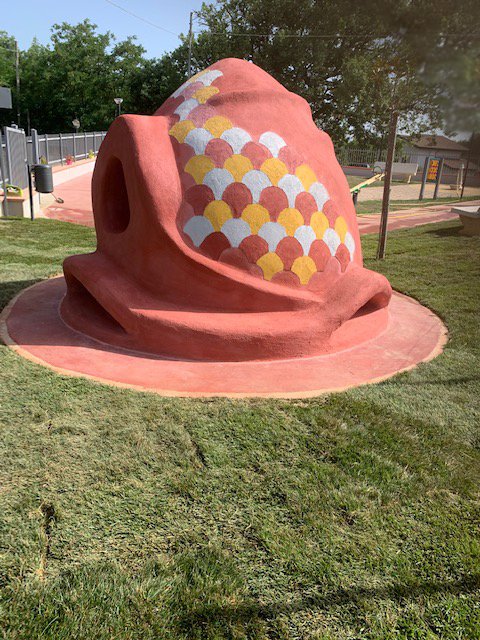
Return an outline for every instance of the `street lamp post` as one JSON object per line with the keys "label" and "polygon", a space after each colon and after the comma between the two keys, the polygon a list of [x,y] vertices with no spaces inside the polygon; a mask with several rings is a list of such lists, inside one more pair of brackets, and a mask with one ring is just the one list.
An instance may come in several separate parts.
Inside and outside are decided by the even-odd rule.
{"label": "street lamp post", "polygon": [[114,100],[114,101],[116,105],[116,115],[117,117],[120,116],[121,112],[121,105],[123,101],[123,98],[119,97],[115,97]]}

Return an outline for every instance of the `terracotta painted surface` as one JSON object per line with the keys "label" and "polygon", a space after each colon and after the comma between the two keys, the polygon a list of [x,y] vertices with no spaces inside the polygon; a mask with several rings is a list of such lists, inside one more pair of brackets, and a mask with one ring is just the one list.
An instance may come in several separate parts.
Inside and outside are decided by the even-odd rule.
{"label": "terracotta painted surface", "polygon": [[23,291],[4,311],[0,318],[0,334],[4,341],[26,358],[49,367],[62,374],[85,377],[119,386],[155,391],[164,395],[197,396],[232,396],[307,397],[372,382],[377,382],[432,358],[440,353],[446,340],[446,329],[437,316],[411,298],[395,293],[390,303],[391,313],[385,330],[373,339],[351,348],[340,348],[334,353],[305,358],[249,362],[214,362],[175,360],[124,350],[103,344],[73,330],[63,323],[58,313],[58,307],[65,293],[65,282],[63,278],[54,278],[39,283]]}
{"label": "terracotta painted surface", "polygon": [[152,117],[126,115],[116,119],[101,147],[93,176],[92,195],[98,246],[93,254],[69,257],[63,265],[69,291],[61,307],[62,318],[72,327],[107,343],[182,359],[234,361],[313,356],[337,349],[340,343],[352,345],[378,334],[387,324],[391,286],[383,276],[363,268],[356,216],[345,177],[336,159],[330,137],[316,128],[306,101],[288,91],[258,67],[242,60],[226,59],[212,65],[180,87]]}

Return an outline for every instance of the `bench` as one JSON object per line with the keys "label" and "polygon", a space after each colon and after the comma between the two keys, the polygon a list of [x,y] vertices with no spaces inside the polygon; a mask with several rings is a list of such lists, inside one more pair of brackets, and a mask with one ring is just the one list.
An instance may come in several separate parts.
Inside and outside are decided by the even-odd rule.
{"label": "bench", "polygon": [[[408,163],[394,162],[392,165],[392,179],[403,179],[410,183],[412,176],[416,174],[418,170],[418,163]],[[374,171],[379,171],[383,173],[385,172],[386,163],[378,161],[374,163]]]}

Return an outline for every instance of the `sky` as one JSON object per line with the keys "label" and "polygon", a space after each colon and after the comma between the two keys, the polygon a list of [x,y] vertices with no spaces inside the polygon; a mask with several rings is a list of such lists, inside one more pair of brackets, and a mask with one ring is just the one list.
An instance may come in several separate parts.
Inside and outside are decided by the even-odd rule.
{"label": "sky", "polygon": [[114,4],[143,18],[168,31],[163,31],[123,11],[106,0],[41,0],[16,0],[10,11],[2,11],[0,29],[6,31],[17,39],[21,49],[27,49],[35,36],[43,45],[49,41],[51,25],[58,22],[68,22],[74,24],[88,18],[99,27],[100,32],[111,30],[120,41],[130,35],[135,35],[147,51],[147,57],[160,57],[164,52],[173,50],[180,42],[177,36],[181,33],[187,34],[190,11],[200,10],[202,0],[112,0]]}

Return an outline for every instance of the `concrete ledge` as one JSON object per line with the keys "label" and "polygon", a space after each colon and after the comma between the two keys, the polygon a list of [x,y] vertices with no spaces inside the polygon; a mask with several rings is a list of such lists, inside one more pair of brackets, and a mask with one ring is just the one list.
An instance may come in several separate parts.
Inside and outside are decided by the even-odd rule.
{"label": "concrete ledge", "polygon": [[465,206],[463,207],[452,207],[451,212],[459,215],[460,220],[463,226],[462,235],[473,236],[480,236],[480,207],[474,206]]}

